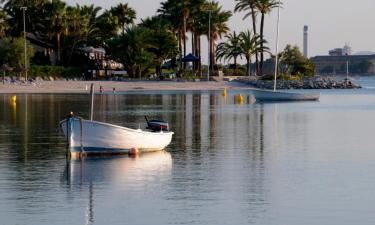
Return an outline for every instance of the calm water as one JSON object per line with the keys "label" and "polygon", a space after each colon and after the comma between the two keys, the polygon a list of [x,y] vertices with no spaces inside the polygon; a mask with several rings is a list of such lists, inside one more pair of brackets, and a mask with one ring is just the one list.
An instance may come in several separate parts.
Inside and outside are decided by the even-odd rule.
{"label": "calm water", "polygon": [[[334,225],[375,224],[375,215],[373,209],[375,198],[375,80],[357,79],[366,88],[362,90],[336,91],[323,91],[320,102],[269,104],[253,104],[248,98],[243,105],[234,103],[234,95],[239,92],[230,92],[227,98],[221,97],[219,92],[173,92],[97,96],[95,119],[136,128],[144,126],[143,115],[168,120],[175,133],[172,144],[163,152],[143,155],[136,159],[125,157],[87,158],[82,161],[67,161],[65,157],[66,147],[63,136],[58,127],[58,123],[71,110],[81,116],[87,117],[89,105],[88,97],[84,95],[17,95],[17,105],[8,104],[9,95],[0,95],[0,224],[58,224],[213,224],[315,225],[326,224]],[[246,97],[250,94],[242,91]]]}

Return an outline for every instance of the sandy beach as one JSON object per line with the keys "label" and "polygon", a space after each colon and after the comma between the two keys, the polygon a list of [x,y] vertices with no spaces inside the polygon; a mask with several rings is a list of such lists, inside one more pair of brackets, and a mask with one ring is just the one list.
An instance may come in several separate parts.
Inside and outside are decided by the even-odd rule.
{"label": "sandy beach", "polygon": [[115,92],[134,91],[138,91],[173,90],[220,90],[224,88],[231,89],[252,89],[240,83],[232,82],[183,82],[161,81],[95,81],[44,81],[39,83],[27,84],[0,84],[0,93],[72,93],[87,93],[90,88],[90,84],[94,83],[96,92],[99,92],[100,86],[103,88],[104,92],[112,92],[115,87]]}

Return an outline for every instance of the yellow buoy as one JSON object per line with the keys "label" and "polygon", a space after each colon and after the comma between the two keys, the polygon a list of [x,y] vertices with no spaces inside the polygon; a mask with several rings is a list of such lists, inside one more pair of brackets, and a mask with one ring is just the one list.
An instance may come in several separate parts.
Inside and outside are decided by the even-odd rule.
{"label": "yellow buoy", "polygon": [[235,98],[235,102],[238,104],[243,104],[244,99],[242,95],[240,93],[236,95]]}
{"label": "yellow buoy", "polygon": [[16,99],[18,98],[14,95],[15,96],[11,96],[10,99],[10,103],[16,103]]}
{"label": "yellow buoy", "polygon": [[227,92],[225,87],[222,91],[221,95],[224,97],[226,97],[227,96]]}

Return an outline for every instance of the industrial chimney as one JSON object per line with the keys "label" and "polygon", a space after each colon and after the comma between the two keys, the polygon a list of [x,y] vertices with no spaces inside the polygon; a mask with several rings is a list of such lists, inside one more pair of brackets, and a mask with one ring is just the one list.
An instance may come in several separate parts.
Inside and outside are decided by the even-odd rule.
{"label": "industrial chimney", "polygon": [[308,27],[306,24],[304,27],[304,32],[303,47],[303,53],[304,57],[306,57],[307,59],[308,55]]}

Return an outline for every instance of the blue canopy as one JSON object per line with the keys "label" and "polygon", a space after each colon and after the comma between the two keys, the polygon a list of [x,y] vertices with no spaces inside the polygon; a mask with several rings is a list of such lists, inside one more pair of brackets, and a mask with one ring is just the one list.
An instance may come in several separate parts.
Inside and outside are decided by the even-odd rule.
{"label": "blue canopy", "polygon": [[196,62],[200,60],[200,58],[195,56],[191,53],[189,54],[182,59],[182,62]]}

